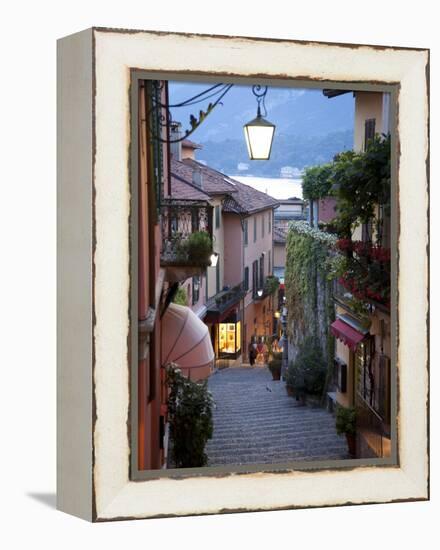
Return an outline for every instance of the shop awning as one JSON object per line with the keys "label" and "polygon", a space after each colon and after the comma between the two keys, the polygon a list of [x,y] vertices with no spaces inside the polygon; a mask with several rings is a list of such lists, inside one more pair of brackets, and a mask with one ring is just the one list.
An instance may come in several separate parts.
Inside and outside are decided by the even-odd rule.
{"label": "shop awning", "polygon": [[358,344],[365,338],[365,334],[358,331],[342,320],[338,319],[331,324],[331,331],[334,336],[348,346],[352,351],[356,350]]}
{"label": "shop awning", "polygon": [[171,362],[176,363],[183,371],[187,370],[190,376],[189,370],[195,371],[191,378],[199,378],[199,372],[205,372],[212,364],[214,360],[214,353],[210,337],[208,328],[197,316],[190,308],[172,303],[167,309],[162,320],[162,364],[165,365]]}

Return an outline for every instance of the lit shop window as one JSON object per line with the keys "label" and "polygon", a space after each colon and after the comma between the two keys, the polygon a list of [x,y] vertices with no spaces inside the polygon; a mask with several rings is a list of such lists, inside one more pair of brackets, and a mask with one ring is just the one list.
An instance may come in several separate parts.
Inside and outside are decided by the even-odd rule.
{"label": "lit shop window", "polygon": [[218,352],[220,357],[228,358],[234,358],[239,354],[241,346],[241,323],[239,321],[235,323],[218,323]]}

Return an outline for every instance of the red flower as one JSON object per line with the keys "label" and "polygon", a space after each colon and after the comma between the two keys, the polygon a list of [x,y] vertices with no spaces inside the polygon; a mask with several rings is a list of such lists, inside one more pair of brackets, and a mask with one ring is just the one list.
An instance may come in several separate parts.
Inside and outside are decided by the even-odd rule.
{"label": "red flower", "polygon": [[350,240],[352,239],[340,239],[336,242],[336,246],[339,250],[344,251],[348,251],[352,250],[353,244],[354,243]]}

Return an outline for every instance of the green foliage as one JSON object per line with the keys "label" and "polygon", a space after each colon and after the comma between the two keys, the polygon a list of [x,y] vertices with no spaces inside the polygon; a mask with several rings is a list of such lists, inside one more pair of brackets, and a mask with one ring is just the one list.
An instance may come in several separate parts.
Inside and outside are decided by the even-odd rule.
{"label": "green foliage", "polygon": [[336,224],[331,221],[327,222],[323,222],[319,221],[318,224],[318,228],[322,231],[328,233],[337,235],[338,231],[338,228]]}
{"label": "green foliage", "polygon": [[386,216],[390,216],[390,179],[391,175],[390,154],[390,136],[382,136],[376,135],[368,144],[364,152],[344,151],[336,155],[331,163],[314,166],[306,169],[303,179],[303,196],[307,199],[317,199],[333,195],[337,201],[337,215],[329,226],[330,230],[337,233],[342,237],[349,238],[356,227],[363,223],[367,223],[375,218],[377,205],[381,205]]}
{"label": "green foliage", "polygon": [[183,287],[179,287],[174,297],[173,302],[180,305],[185,306],[187,305],[188,300],[186,291]]}
{"label": "green foliage", "polygon": [[327,276],[329,280],[332,280],[342,276],[347,270],[349,266],[349,261],[346,255],[340,254],[335,253],[327,258]]}
{"label": "green foliage", "polygon": [[316,395],[322,395],[325,385],[327,369],[327,364],[323,354],[321,346],[318,340],[314,337],[307,337],[300,345],[296,359],[288,365],[286,377],[286,385],[298,396],[305,394]]}
{"label": "green foliage", "polygon": [[334,236],[310,227],[306,222],[291,222],[289,229],[286,246],[287,251],[285,279],[286,294],[289,319],[293,321],[299,331],[304,332],[308,327],[312,335],[316,326],[318,283],[325,289],[329,285],[328,276],[331,267],[329,263],[330,253],[333,249],[337,239]]}
{"label": "green foliage", "polygon": [[212,241],[208,233],[204,231],[197,231],[190,234],[189,238],[179,240],[176,244],[176,253],[178,261],[185,262],[189,262],[193,265],[207,266],[210,265],[210,257],[212,253]]}
{"label": "green foliage", "polygon": [[273,294],[278,290],[279,286],[279,280],[276,276],[270,275],[266,278],[265,287],[266,291],[268,295],[272,295]]}
{"label": "green foliage", "polygon": [[331,195],[332,181],[332,163],[328,163],[322,165],[314,166],[307,168],[304,173],[302,181],[303,198],[308,199],[319,199]]}
{"label": "green foliage", "polygon": [[208,233],[202,231],[192,232],[187,241],[188,255],[190,260],[195,260],[200,259],[201,261],[209,263],[210,256],[212,253],[212,241]]}
{"label": "green foliage", "polygon": [[356,431],[356,412],[355,408],[351,407],[346,408],[338,404],[336,411],[336,430],[339,435],[345,434],[350,435],[355,435]]}
{"label": "green foliage", "polygon": [[340,236],[350,238],[354,228],[363,223],[367,223],[375,218],[377,205],[381,205],[384,209],[385,215],[390,216],[390,180],[391,176],[390,153],[390,136],[377,136],[369,141],[366,151],[357,153],[350,151],[344,152],[336,156],[333,162],[332,175],[333,193],[337,201],[337,217],[333,221]]}
{"label": "green foliage", "polygon": [[213,403],[212,396],[208,390],[206,381],[202,383],[197,383],[182,375],[182,371],[173,364],[169,364],[166,370],[166,379],[170,392],[168,400],[168,415],[170,426],[170,434],[172,443],[171,458],[177,468],[194,467],[199,467],[207,465],[207,456],[205,452],[206,442],[212,437],[213,429],[212,413]]}
{"label": "green foliage", "polygon": [[[287,239],[287,253],[285,278],[286,298],[289,320],[288,328],[290,340],[297,349],[304,345],[304,341],[309,342],[309,337],[322,351],[324,363],[326,370],[322,376],[320,368],[317,374],[319,383],[318,387],[326,384],[331,380],[334,356],[334,340],[329,328],[334,319],[334,309],[332,288],[333,284],[331,274],[337,268],[332,265],[331,259],[336,255],[335,246],[337,240],[335,236],[310,227],[306,222],[291,222]],[[291,367],[291,379],[303,387],[301,382],[303,375],[296,361]],[[307,385],[309,390],[315,384],[308,380]]]}
{"label": "green foliage", "polygon": [[[337,279],[351,294],[353,309],[363,316],[366,312],[366,303],[373,301],[381,303],[389,308],[390,292],[390,270],[389,251],[377,247],[368,255],[358,247],[363,243],[353,243],[351,239],[353,231],[359,224],[375,223],[380,243],[381,223],[377,215],[379,206],[385,217],[390,216],[390,136],[376,136],[368,142],[366,150],[362,152],[345,151],[335,156],[333,162],[327,165],[310,168],[307,172],[305,192],[311,198],[316,198],[331,188],[330,192],[336,199],[337,216],[324,228],[341,236],[337,248],[345,254],[336,253],[328,254],[326,263],[327,276],[329,280]],[[307,279],[299,277],[305,287],[309,288]],[[296,297],[300,296],[301,288],[296,288]],[[315,262],[320,260],[315,253]],[[298,271],[294,277],[298,279]],[[312,257],[309,250],[308,257]]]}

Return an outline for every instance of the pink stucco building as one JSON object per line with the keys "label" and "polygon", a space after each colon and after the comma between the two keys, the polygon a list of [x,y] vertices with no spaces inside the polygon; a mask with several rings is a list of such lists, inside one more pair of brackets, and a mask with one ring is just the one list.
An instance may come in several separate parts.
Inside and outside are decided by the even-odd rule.
{"label": "pink stucco building", "polygon": [[273,297],[266,293],[266,278],[273,274],[273,211],[279,205],[276,200],[195,160],[195,151],[201,147],[188,140],[184,140],[180,147],[174,147],[171,168],[172,193],[174,198],[181,198],[197,193],[200,199],[207,200],[212,207],[214,250],[218,256],[217,267],[208,267],[204,276],[186,280],[182,284],[187,296],[187,303],[209,328],[216,358],[216,367],[223,367],[241,363],[247,360],[247,353],[250,342],[254,338],[272,335],[274,311]]}
{"label": "pink stucco building", "polygon": [[336,200],[332,197],[326,197],[322,199],[319,199],[318,204],[318,222],[327,223],[331,222],[335,218],[337,214],[336,209]]}

